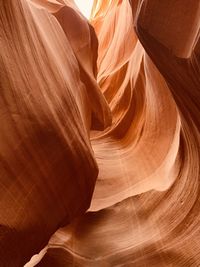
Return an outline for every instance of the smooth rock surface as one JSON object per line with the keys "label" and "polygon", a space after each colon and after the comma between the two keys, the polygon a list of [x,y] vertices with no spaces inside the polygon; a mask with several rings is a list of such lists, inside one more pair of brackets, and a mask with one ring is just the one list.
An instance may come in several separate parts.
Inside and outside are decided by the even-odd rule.
{"label": "smooth rock surface", "polygon": [[112,267],[116,266],[135,267],[151,266],[160,267],[200,267],[200,226],[199,221],[200,195],[199,188],[200,134],[200,0],[161,1],[157,0],[95,0],[90,21],[85,18],[72,0],[3,0],[0,4],[0,76],[1,95],[0,167],[0,266],[25,267],[37,266],[42,267]]}

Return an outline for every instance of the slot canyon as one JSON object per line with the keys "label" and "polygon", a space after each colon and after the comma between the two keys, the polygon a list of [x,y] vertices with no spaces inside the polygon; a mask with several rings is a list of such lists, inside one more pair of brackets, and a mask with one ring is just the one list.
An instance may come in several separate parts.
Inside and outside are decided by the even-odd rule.
{"label": "slot canyon", "polygon": [[[0,267],[183,267],[200,267],[200,0],[96,0],[92,1],[56,0],[0,0]],[[81,12],[81,5],[85,10],[86,14]]]}

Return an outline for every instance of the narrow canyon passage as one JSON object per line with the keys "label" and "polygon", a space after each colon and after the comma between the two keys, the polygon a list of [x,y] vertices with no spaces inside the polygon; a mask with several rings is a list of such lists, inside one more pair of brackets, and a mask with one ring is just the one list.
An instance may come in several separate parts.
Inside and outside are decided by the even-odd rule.
{"label": "narrow canyon passage", "polygon": [[200,195],[199,186],[200,138],[199,134],[200,124],[200,1],[123,0],[96,0],[92,1],[54,0],[1,0],[0,5],[0,84],[1,88],[0,135],[0,232],[0,267],[113,267],[117,266],[132,267],[196,267],[200,266]]}

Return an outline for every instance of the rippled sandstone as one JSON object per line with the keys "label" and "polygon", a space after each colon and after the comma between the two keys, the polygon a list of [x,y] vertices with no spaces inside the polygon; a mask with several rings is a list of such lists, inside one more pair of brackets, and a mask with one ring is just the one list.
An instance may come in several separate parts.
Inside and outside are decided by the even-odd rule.
{"label": "rippled sandstone", "polygon": [[0,2],[1,101],[0,162],[1,166],[0,187],[1,192],[0,211],[0,266],[21,267],[36,254],[26,266],[53,267],[81,266],[85,267],[144,266],[176,266],[196,267],[200,265],[199,180],[200,76],[200,47],[199,43],[200,13],[200,0],[187,1],[133,0],[95,0],[90,21],[85,19],[72,0],[4,0]]}

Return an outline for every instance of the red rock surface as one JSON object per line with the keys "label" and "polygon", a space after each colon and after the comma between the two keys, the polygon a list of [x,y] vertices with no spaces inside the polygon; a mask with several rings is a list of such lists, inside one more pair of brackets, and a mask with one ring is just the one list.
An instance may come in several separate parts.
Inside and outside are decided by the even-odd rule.
{"label": "red rock surface", "polygon": [[2,0],[0,4],[0,82],[1,90],[0,173],[0,266],[5,267],[37,266],[42,267],[112,267],[116,266],[135,267],[151,266],[160,267],[200,267],[199,181],[200,141],[199,133],[200,123],[200,49],[199,41],[200,17],[200,1],[120,0],[95,0],[90,21],[85,18],[72,0]]}

